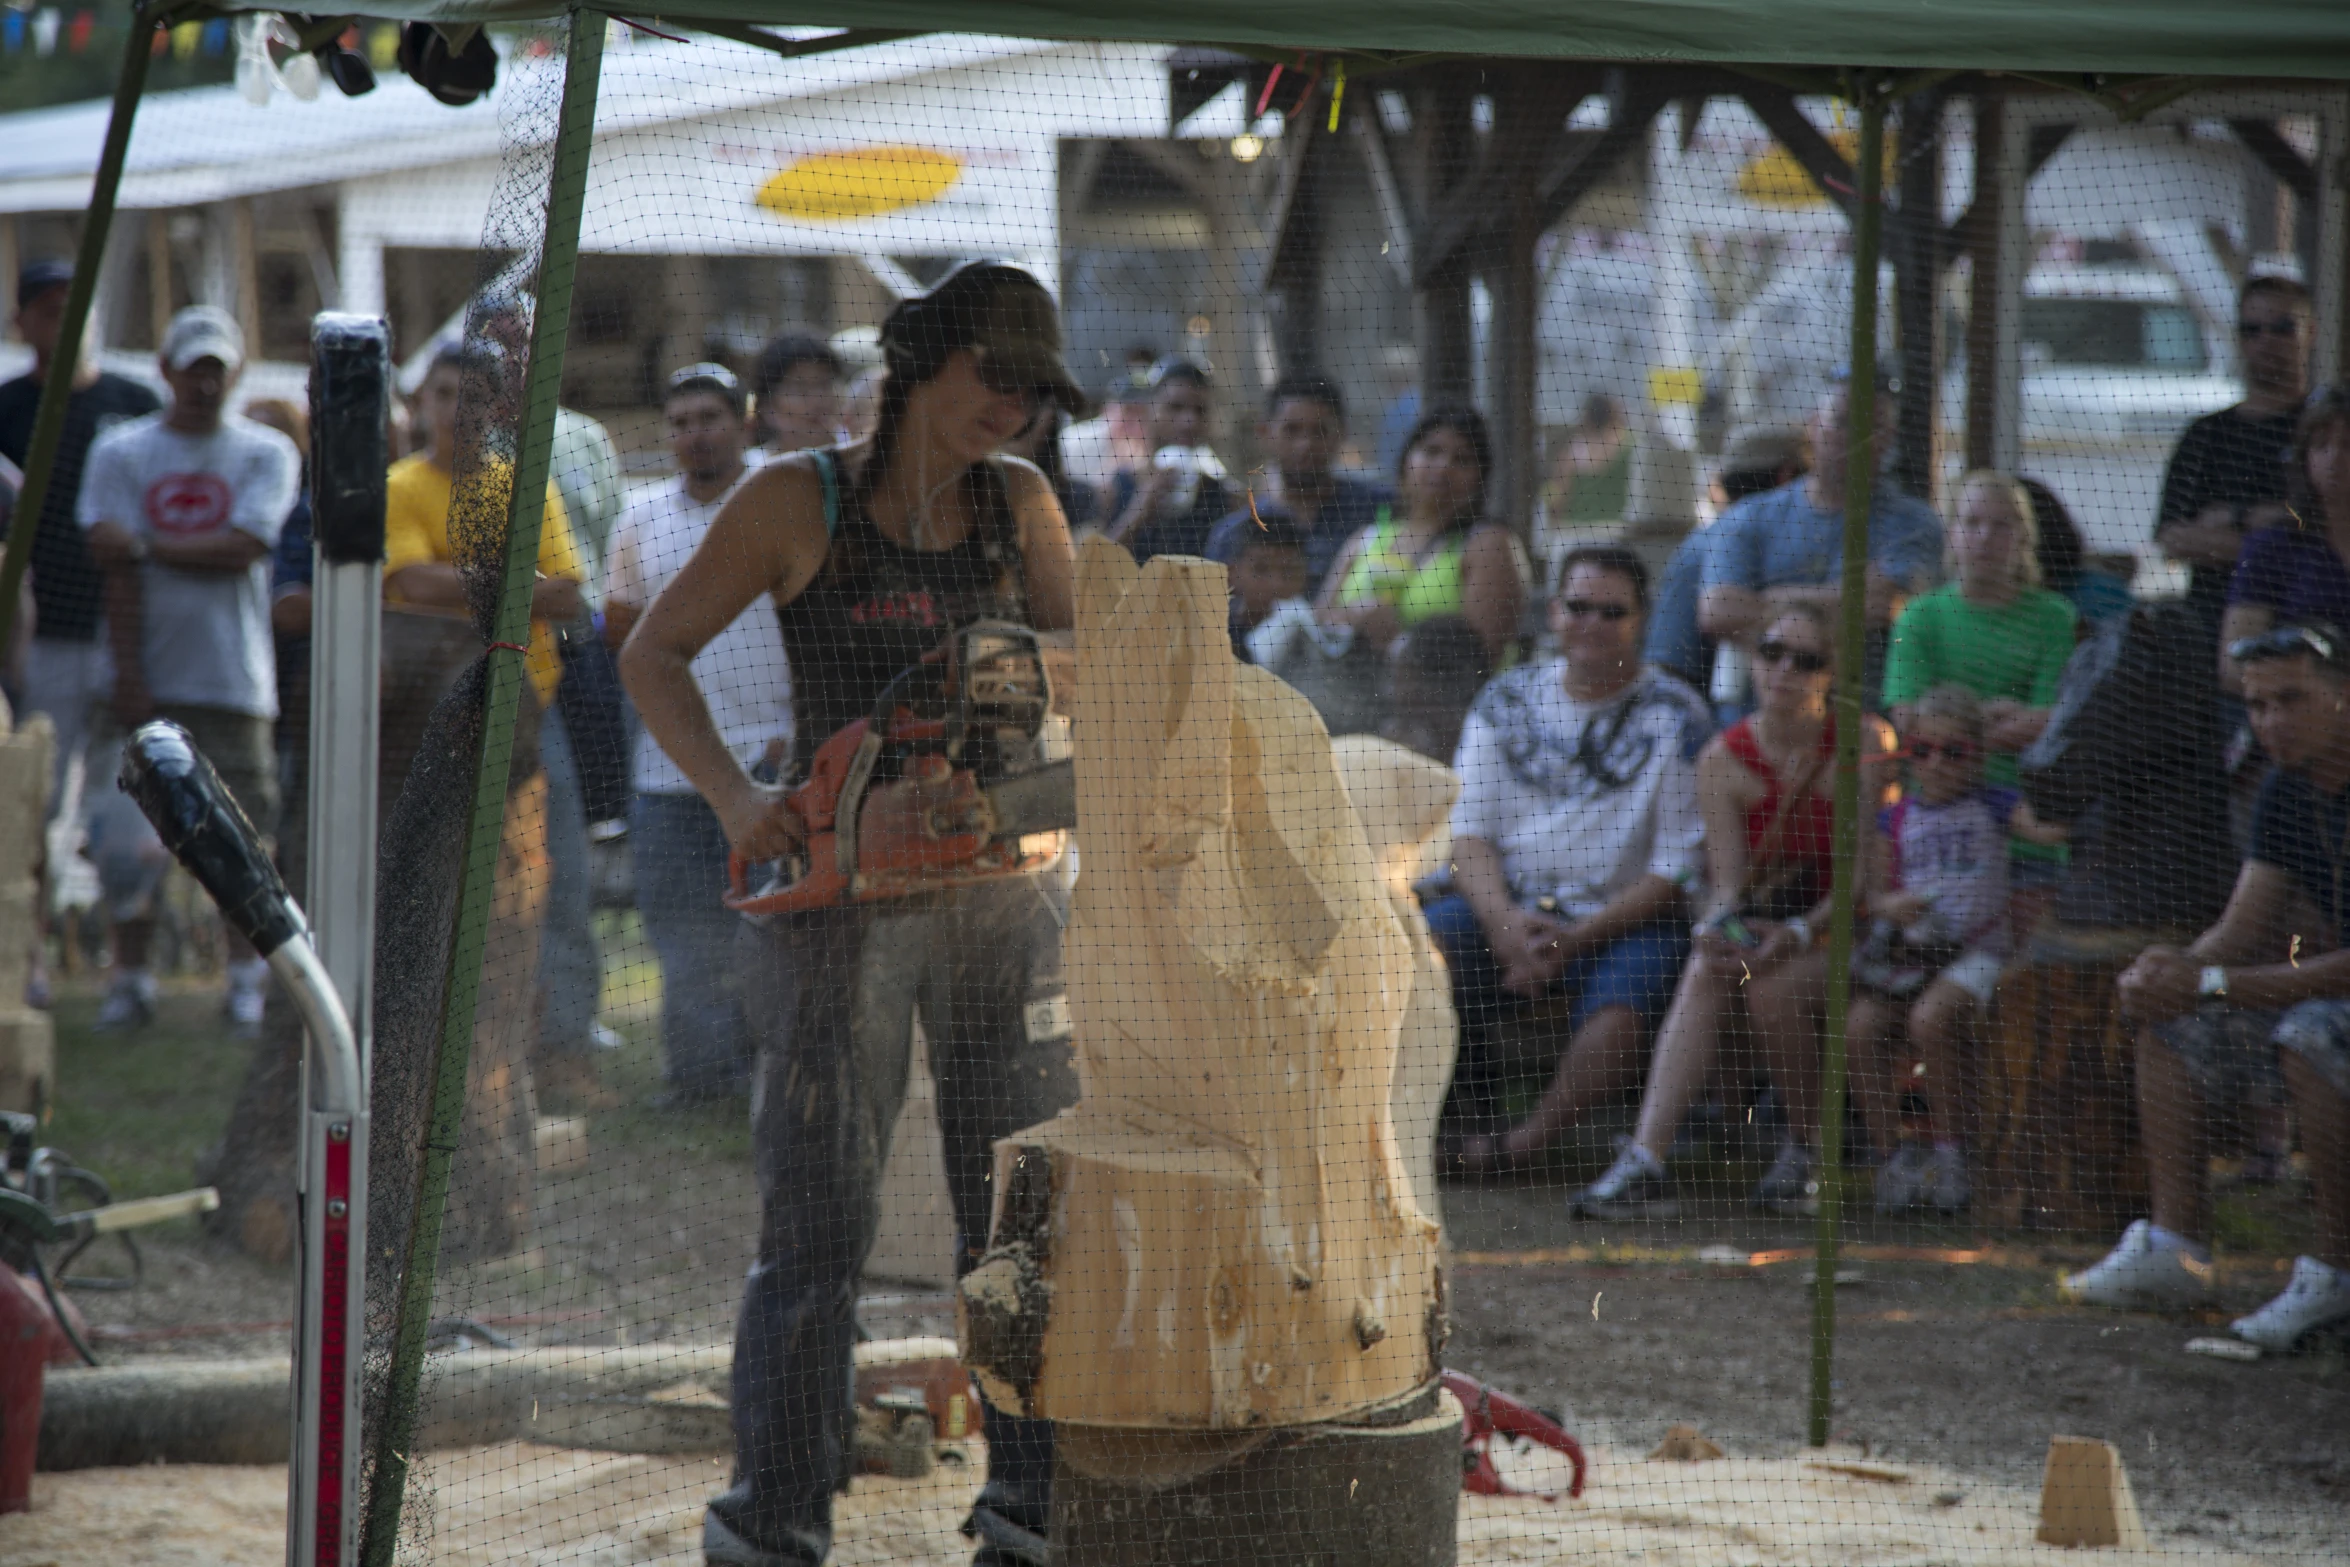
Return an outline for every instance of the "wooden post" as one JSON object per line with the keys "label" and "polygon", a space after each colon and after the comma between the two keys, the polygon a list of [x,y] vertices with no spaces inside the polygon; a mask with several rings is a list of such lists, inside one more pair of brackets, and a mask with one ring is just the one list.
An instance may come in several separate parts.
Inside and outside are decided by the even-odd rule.
{"label": "wooden post", "polygon": [[[1083,1097],[1073,1109],[997,1144],[993,1244],[958,1292],[965,1356],[999,1407],[1055,1421],[1062,1435],[1052,1538],[1064,1567],[1147,1559],[1190,1563],[1263,1561],[1294,1534],[1349,1538],[1356,1562],[1448,1561],[1458,1475],[1458,1417],[1434,1387],[1446,1325],[1436,1226],[1420,1211],[1394,1132],[1388,1097],[1416,963],[1319,721],[1301,696],[1230,653],[1223,568],[1167,557],[1139,570],[1118,547],[1095,539],[1080,553],[1077,801],[1085,854],[1065,946]],[[1298,1487],[1275,1508],[1261,1492],[1267,1474],[1289,1475]],[[1376,1477],[1379,1527],[1349,1482]]]}
{"label": "wooden post", "polygon": [[2006,92],[2001,86],[1988,83],[1977,86],[1973,100],[1973,188],[1963,240],[1971,255],[1965,386],[1966,466],[1971,469],[1996,467],[1997,370],[2000,251],[1998,236],[2003,200],[2000,188],[2000,149],[2004,140]]}
{"label": "wooden post", "polygon": [[148,271],[148,304],[152,341],[159,352],[165,339],[173,312],[173,250],[170,234],[170,218],[166,211],[152,211],[147,215],[146,232]]}
{"label": "wooden post", "polygon": [[[1468,400],[1473,394],[1473,342],[1469,270],[1457,259],[1446,264],[1418,293],[1415,325],[1420,353],[1423,406],[1446,400]],[[1413,97],[1414,126],[1409,171],[1419,212],[1432,211],[1436,194],[1452,187],[1468,168],[1472,143],[1469,82],[1455,73],[1440,73],[1431,86]]]}
{"label": "wooden post", "polygon": [[1904,488],[1932,504],[1938,490],[1937,449],[1940,351],[1939,281],[1943,272],[1941,207],[1943,182],[1942,125],[1948,97],[1938,86],[1906,98],[1901,110],[1898,235],[1893,251],[1896,270],[1896,308],[1902,389],[1898,418],[1895,476]]}

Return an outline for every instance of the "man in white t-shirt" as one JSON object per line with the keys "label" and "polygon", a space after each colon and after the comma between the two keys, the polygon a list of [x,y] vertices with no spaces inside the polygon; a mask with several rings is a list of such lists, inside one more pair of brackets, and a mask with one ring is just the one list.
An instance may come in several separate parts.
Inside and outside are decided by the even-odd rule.
{"label": "man in white t-shirt", "polygon": [[[159,359],[172,397],[163,411],[110,429],[91,447],[76,511],[93,559],[106,570],[106,617],[115,668],[114,715],[126,729],[159,715],[185,727],[262,834],[272,832],[277,805],[273,728],[278,706],[270,615],[270,560],[280,532],[298,497],[302,457],[284,434],[224,412],[242,365],[243,335],[234,318],[214,307],[196,306],[177,313],[166,331]],[[110,889],[117,975],[98,1022],[108,1029],[135,1026],[151,1019],[155,984],[147,963],[154,877]],[[258,1030],[267,966],[232,935],[228,1011],[240,1031]]]}
{"label": "man in white t-shirt", "polygon": [[[750,1065],[730,956],[738,920],[720,901],[726,880],[727,840],[714,813],[647,732],[635,741],[630,829],[638,904],[663,970],[662,1032],[666,1103],[684,1105],[741,1091]],[[614,534],[605,607],[605,635],[615,648],[701,544],[715,517],[745,473],[745,397],[738,379],[722,365],[703,363],[681,369],[671,378],[663,412],[679,477],[633,503]],[[762,596],[696,657],[691,668],[718,731],[748,768],[780,770],[792,730],[790,677],[774,607]]]}
{"label": "man in white t-shirt", "polygon": [[[1564,656],[1512,669],[1486,686],[1466,719],[1455,763],[1463,788],[1451,820],[1455,893],[1425,911],[1451,972],[1462,1041],[1444,1146],[1460,1173],[1493,1173],[1535,1154],[1596,1103],[1636,1081],[1649,1037],[1669,1003],[1688,949],[1683,896],[1701,873],[1695,758],[1712,730],[1704,702],[1688,685],[1641,662],[1648,575],[1637,555],[1595,546],[1568,554],[1549,616]],[[1523,1123],[1505,1130],[1489,1124],[1500,1084],[1489,1046],[1496,1023],[1538,997],[1564,996],[1569,1036],[1542,1101]]]}

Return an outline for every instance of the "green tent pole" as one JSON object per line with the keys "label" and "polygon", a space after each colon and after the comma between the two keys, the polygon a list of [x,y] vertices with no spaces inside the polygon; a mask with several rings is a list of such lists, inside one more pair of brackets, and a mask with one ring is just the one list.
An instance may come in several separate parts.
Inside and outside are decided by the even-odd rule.
{"label": "green tent pole", "polygon": [[1860,761],[1862,735],[1868,523],[1876,475],[1875,412],[1876,324],[1885,93],[1873,82],[1858,89],[1860,115],[1846,430],[1847,452],[1834,716],[1836,721],[1833,799],[1833,871],[1825,1020],[1808,1434],[1809,1446],[1827,1445],[1832,1412],[1835,1317],[1834,1293],[1840,1213],[1840,1177],[1846,1092],[1850,970],[1861,854]]}
{"label": "green tent pole", "polygon": [[452,1156],[462,1134],[466,1081],[503,829],[515,725],[520,713],[531,603],[565,351],[607,16],[577,8],[569,13],[567,55],[533,319],[523,424],[514,476],[502,585],[489,664],[486,710],[419,1192],[365,1520],[360,1559],[369,1567],[390,1567],[396,1551],[434,1289]]}
{"label": "green tent pole", "polygon": [[0,648],[8,647],[18,610],[23,580],[53,477],[75,375],[81,361],[86,326],[101,269],[134,119],[147,75],[158,10],[141,7],[127,36],[125,57],[112,102],[111,115],[82,228],[62,326],[46,375],[16,505],[0,566]]}

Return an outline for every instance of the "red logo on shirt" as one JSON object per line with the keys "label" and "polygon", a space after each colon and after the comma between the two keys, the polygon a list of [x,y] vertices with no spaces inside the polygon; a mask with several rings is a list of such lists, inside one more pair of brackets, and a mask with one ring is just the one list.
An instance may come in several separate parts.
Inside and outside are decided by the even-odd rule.
{"label": "red logo on shirt", "polygon": [[145,507],[150,526],[159,534],[186,536],[211,532],[227,524],[232,511],[233,495],[226,481],[208,471],[165,475],[149,486],[145,495]]}
{"label": "red logo on shirt", "polygon": [[876,593],[852,606],[849,618],[853,624],[897,623],[926,627],[944,624],[944,617],[934,596],[925,589]]}

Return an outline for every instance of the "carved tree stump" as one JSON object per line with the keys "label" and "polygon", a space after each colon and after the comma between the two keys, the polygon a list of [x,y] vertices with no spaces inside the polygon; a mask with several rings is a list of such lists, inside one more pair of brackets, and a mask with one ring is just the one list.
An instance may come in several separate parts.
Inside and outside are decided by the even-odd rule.
{"label": "carved tree stump", "polygon": [[1436,1378],[1445,1325],[1437,1227],[1421,1210],[1396,1141],[1388,1099],[1416,962],[1319,720],[1302,696],[1230,655],[1224,570],[1198,560],[1161,557],[1139,571],[1120,548],[1094,540],[1079,557],[1076,732],[1081,868],[1066,944],[1083,1098],[1072,1110],[997,1145],[995,1244],[960,1289],[966,1353],[992,1398],[1029,1416],[1136,1432],[1200,1433],[1342,1421],[1410,1399]]}

